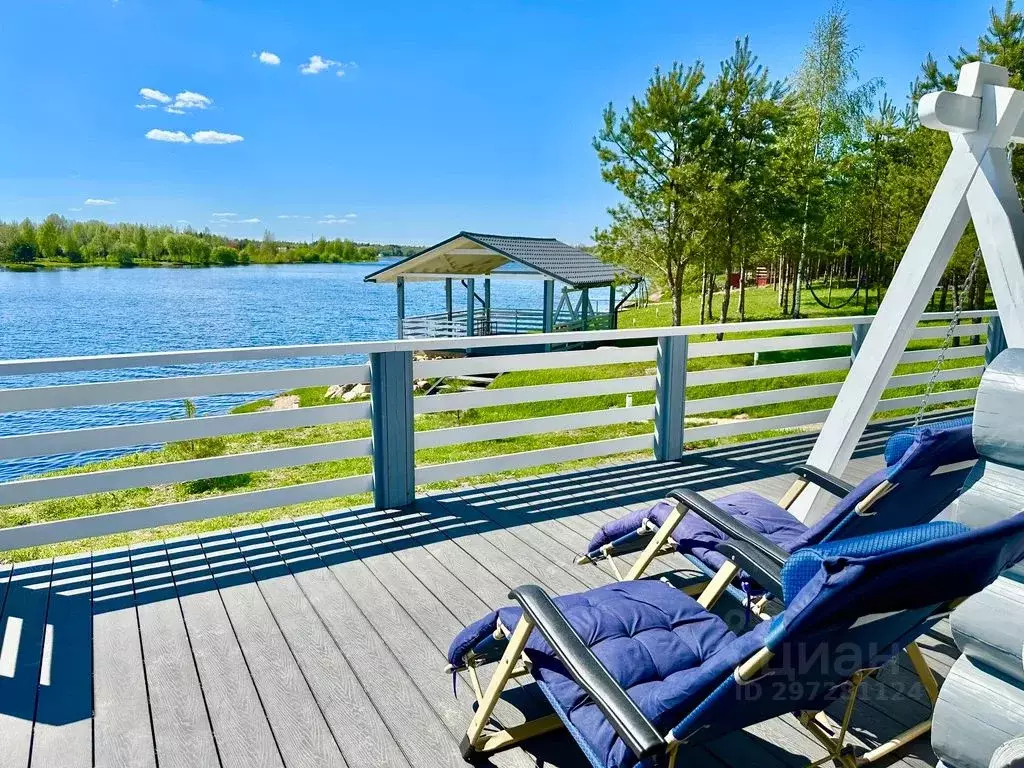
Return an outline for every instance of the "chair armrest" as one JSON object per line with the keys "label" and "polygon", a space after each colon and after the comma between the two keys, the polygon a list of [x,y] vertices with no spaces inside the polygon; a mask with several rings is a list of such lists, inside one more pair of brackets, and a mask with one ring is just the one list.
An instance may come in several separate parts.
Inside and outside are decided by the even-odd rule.
{"label": "chair armrest", "polygon": [[589,695],[627,746],[643,761],[666,748],[665,740],[583,641],[546,593],[538,586],[528,585],[513,589],[509,596],[517,602],[554,651],[571,676]]}
{"label": "chair armrest", "polygon": [[782,568],[772,557],[768,556],[757,547],[746,542],[729,539],[717,545],[716,550],[738,565],[741,569],[756,580],[760,586],[773,595],[780,598],[783,593],[781,581]]}
{"label": "chair armrest", "polygon": [[790,553],[740,521],[697,492],[687,489],[678,489],[670,492],[668,496],[674,499],[691,511],[726,534],[731,539],[745,542],[757,548],[766,556],[772,559],[781,567],[789,557]]}
{"label": "chair armrest", "polygon": [[793,467],[792,472],[799,477],[815,484],[836,497],[843,498],[853,491],[855,486],[823,470],[807,464],[801,464]]}

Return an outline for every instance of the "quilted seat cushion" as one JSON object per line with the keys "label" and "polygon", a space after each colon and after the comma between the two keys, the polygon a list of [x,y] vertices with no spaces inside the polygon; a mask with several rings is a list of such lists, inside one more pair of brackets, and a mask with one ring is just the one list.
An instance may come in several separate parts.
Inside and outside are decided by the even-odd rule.
{"label": "quilted seat cushion", "polygon": [[[716,499],[715,503],[725,511],[768,539],[790,552],[792,543],[800,540],[807,532],[806,526],[777,504],[753,492],[741,491]],[[693,555],[714,572],[724,563],[725,558],[715,550],[715,545],[727,538],[725,534],[693,513],[687,513],[672,535],[682,553]],[[638,529],[646,519],[658,526],[662,525],[674,506],[670,501],[660,501],[649,509],[636,511],[604,526],[591,540],[588,551],[593,551],[618,538]]]}
{"label": "quilted seat cushion", "polygon": [[[705,610],[695,600],[659,581],[633,581],[616,583],[574,595],[555,598],[555,603],[595,655],[660,731],[666,731],[678,721],[680,713],[704,696],[729,667],[706,662],[724,651],[736,638],[721,619]],[[533,674],[552,703],[584,739],[601,766],[629,766],[636,760],[598,709],[565,670],[543,638],[536,630],[528,640],[527,653],[533,664]],[[487,640],[499,621],[507,628],[514,628],[522,613],[518,607],[507,607],[493,613],[466,629],[454,640],[448,659],[457,664],[468,650]]]}

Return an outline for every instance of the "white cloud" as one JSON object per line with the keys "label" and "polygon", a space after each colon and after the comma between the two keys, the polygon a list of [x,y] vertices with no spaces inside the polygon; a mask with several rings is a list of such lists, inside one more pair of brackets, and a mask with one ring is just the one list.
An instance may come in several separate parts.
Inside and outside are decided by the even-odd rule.
{"label": "white cloud", "polygon": [[326,58],[319,55],[312,55],[309,60],[304,64],[300,65],[299,70],[303,75],[315,75],[335,67],[337,76],[343,76],[348,69],[354,68],[357,65],[353,62],[347,63]]}
{"label": "white cloud", "polygon": [[154,103],[142,103],[135,105],[137,109],[144,110],[153,109],[157,108],[158,105]]}
{"label": "white cloud", "polygon": [[347,219],[353,219],[357,218],[357,214],[353,213],[349,213],[345,215],[346,220]]}
{"label": "white cloud", "polygon": [[164,111],[171,114],[181,115],[186,113],[183,109],[176,108],[172,106],[168,106],[164,108]]}
{"label": "white cloud", "polygon": [[322,219],[317,222],[319,224],[346,224],[350,222],[347,219],[330,216]]}
{"label": "white cloud", "polygon": [[116,205],[115,201],[103,199],[89,198],[84,201],[84,205],[89,206],[107,206]]}
{"label": "white cloud", "polygon": [[261,222],[260,218],[254,217],[251,218],[241,219],[236,223],[249,224],[256,224]]}
{"label": "white cloud", "polygon": [[78,212],[82,211],[82,207],[72,207],[68,209],[68,210],[72,212]]}
{"label": "white cloud", "polygon": [[158,90],[144,87],[140,89],[139,93],[145,100],[158,102],[164,104],[168,103],[172,100],[170,96]]}
{"label": "white cloud", "polygon": [[145,134],[145,138],[155,141],[174,143],[189,143],[192,141],[187,134],[182,131],[171,131],[160,129],[152,129]]}
{"label": "white cloud", "polygon": [[292,215],[285,214],[281,215],[278,215],[277,218],[283,220],[295,219],[306,220],[312,219],[312,217],[308,215]]}
{"label": "white cloud", "polygon": [[238,216],[238,214],[233,212],[215,212],[210,215],[214,218],[219,219],[233,218]]}
{"label": "white cloud", "polygon": [[178,92],[171,107],[178,109],[207,109],[214,102],[208,97],[199,93],[188,91]]}
{"label": "white cloud", "polygon": [[192,134],[192,140],[199,144],[230,144],[244,141],[244,137],[237,134],[224,133],[216,131],[206,130],[204,131],[198,131]]}
{"label": "white cloud", "polygon": [[312,55],[307,63],[299,66],[300,72],[305,75],[314,75],[328,69],[336,63],[333,60],[325,59],[319,55]]}
{"label": "white cloud", "polygon": [[280,64],[281,60],[279,56],[269,51],[263,51],[258,54],[253,53],[253,57],[258,59],[261,63],[272,66],[276,66]]}

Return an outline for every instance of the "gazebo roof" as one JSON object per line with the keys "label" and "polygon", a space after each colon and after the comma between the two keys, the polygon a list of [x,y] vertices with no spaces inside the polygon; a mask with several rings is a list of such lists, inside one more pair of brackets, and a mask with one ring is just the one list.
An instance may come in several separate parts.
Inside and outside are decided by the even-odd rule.
{"label": "gazebo roof", "polygon": [[[612,284],[619,276],[638,280],[637,275],[625,269],[602,261],[588,252],[568,245],[554,238],[539,238],[463,232],[369,275],[364,280],[374,282],[393,282],[399,277],[415,280],[443,279],[447,277],[491,276],[499,270],[502,276],[541,276],[557,280],[574,288],[592,287]],[[500,269],[510,264],[525,267],[527,271]]]}

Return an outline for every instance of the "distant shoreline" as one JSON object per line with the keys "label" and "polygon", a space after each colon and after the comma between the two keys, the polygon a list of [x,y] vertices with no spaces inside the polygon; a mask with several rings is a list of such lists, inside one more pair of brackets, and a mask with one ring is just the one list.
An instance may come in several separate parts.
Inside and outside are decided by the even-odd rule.
{"label": "distant shoreline", "polygon": [[384,257],[371,260],[360,259],[350,260],[272,262],[227,265],[217,264],[189,264],[169,262],[136,262],[130,265],[122,265],[114,263],[91,262],[87,263],[52,262],[12,263],[0,263],[0,272],[4,271],[13,273],[89,269],[93,268],[110,269],[160,268],[173,269],[234,269],[250,267],[309,266],[339,264],[351,265],[358,264],[377,264],[388,259]]}

